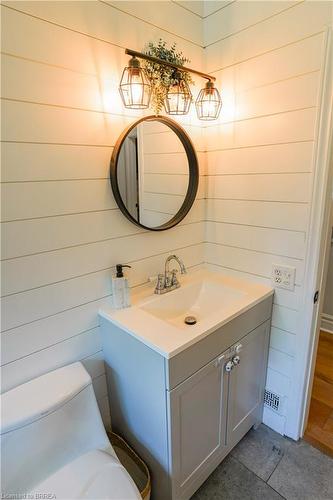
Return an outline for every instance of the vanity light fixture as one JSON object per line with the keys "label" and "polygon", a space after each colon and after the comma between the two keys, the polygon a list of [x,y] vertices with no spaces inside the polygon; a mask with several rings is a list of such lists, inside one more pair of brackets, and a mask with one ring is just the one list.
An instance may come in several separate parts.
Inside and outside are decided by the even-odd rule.
{"label": "vanity light fixture", "polygon": [[214,86],[214,84],[210,79],[206,84],[204,88],[200,91],[195,104],[198,117],[201,120],[214,120],[218,118],[222,105],[221,97],[218,90]]}
{"label": "vanity light fixture", "polygon": [[[125,53],[132,56],[128,66],[124,69],[119,88],[120,93],[125,107],[133,109],[141,109],[149,106],[152,89],[149,79],[145,71],[140,65],[139,59],[143,59],[162,66],[170,67],[181,72],[189,72],[208,80],[205,86],[200,92],[196,101],[196,109],[199,120],[213,120],[217,119],[220,113],[222,105],[220,94],[214,86],[215,77],[196,70],[130,49],[125,49]],[[170,115],[183,115],[188,113],[192,99],[192,94],[188,84],[183,79],[179,79],[178,83],[169,87],[167,91],[164,105],[166,112]]]}
{"label": "vanity light fixture", "polygon": [[140,62],[134,55],[130,60],[128,65],[124,70],[121,79],[119,90],[124,106],[131,109],[141,109],[148,108],[150,102],[151,92],[151,85],[148,77],[144,69],[140,67]]}

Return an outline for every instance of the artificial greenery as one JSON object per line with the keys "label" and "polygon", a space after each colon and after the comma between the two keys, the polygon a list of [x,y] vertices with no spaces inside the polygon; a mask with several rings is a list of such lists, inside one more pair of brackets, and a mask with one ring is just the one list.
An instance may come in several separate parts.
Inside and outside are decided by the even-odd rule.
{"label": "artificial greenery", "polygon": [[[144,66],[148,76],[150,78],[152,87],[152,107],[157,115],[161,112],[168,90],[172,85],[179,84],[181,80],[186,82],[188,84],[192,84],[194,83],[191,77],[190,73],[149,61],[144,61]],[[158,43],[149,42],[144,50],[146,54],[168,62],[183,66],[185,62],[189,64],[190,60],[184,56],[182,52],[177,52],[175,43],[168,49],[166,42],[161,39],[159,39]]]}

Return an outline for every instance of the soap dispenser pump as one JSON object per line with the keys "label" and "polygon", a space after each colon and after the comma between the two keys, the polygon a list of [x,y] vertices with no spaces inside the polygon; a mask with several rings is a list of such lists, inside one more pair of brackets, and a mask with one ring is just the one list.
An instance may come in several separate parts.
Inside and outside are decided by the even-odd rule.
{"label": "soap dispenser pump", "polygon": [[120,309],[125,308],[130,306],[130,294],[129,290],[128,279],[124,277],[123,270],[124,267],[130,268],[132,267],[128,265],[116,264],[116,276],[112,276],[112,284],[113,306],[116,309]]}

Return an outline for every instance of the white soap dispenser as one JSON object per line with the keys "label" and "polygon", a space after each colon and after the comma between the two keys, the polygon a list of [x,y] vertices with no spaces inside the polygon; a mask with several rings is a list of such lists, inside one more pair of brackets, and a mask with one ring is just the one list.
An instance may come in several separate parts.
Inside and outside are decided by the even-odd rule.
{"label": "white soap dispenser", "polygon": [[128,265],[116,264],[116,276],[112,276],[112,283],[113,305],[114,309],[120,309],[128,307],[131,305],[130,300],[130,293],[129,288],[128,279],[124,277],[123,270],[124,267],[130,268],[132,267]]}

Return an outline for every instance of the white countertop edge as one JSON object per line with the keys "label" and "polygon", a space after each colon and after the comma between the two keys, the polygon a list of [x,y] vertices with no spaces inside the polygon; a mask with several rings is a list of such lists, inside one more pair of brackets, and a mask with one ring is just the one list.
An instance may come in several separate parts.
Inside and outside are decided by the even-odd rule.
{"label": "white countertop edge", "polygon": [[[159,346],[135,331],[129,328],[122,322],[115,319],[109,311],[104,309],[100,309],[98,314],[105,319],[110,321],[116,326],[123,330],[139,341],[143,343],[150,348],[165,358],[169,359],[195,344],[226,324],[274,294],[274,289],[270,289],[265,293],[254,299],[234,313],[215,324],[203,332],[185,342],[173,350],[167,351],[162,350]],[[163,324],[163,320],[154,320],[159,321]],[[110,311],[114,311],[111,307]]]}

